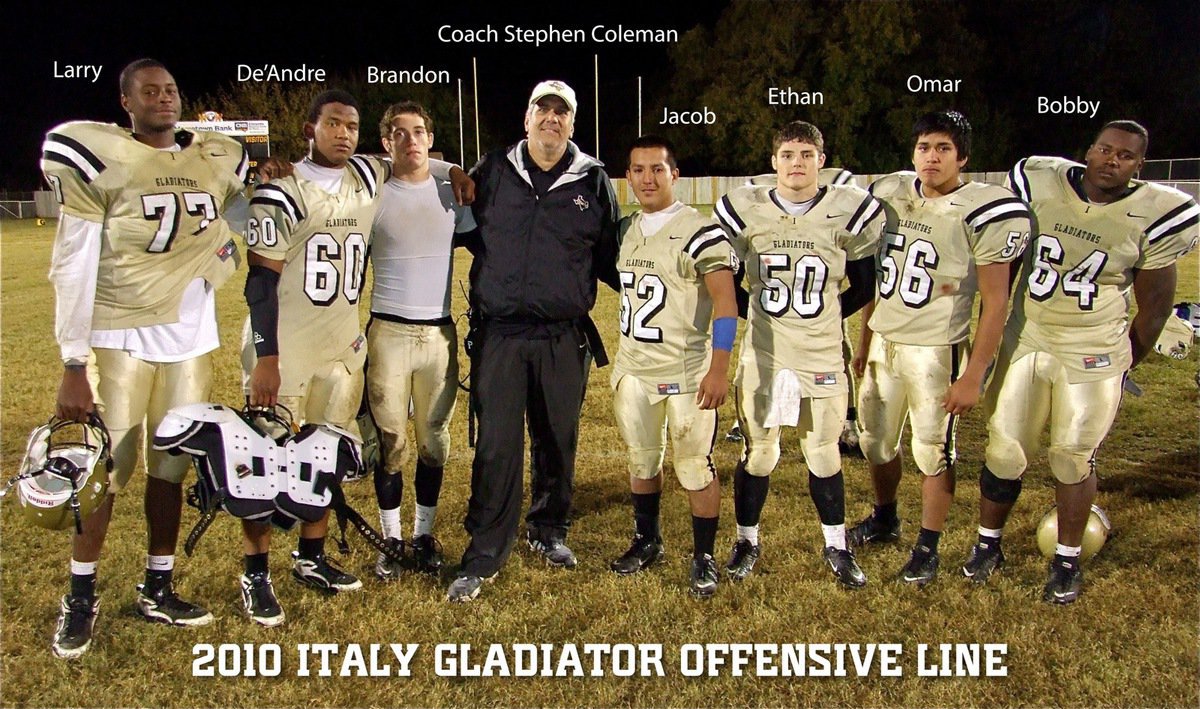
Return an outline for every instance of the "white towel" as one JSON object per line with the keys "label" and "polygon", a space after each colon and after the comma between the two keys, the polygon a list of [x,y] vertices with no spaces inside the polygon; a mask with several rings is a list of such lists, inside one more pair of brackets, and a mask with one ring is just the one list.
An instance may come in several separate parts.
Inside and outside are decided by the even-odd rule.
{"label": "white towel", "polygon": [[789,369],[783,369],[776,374],[772,385],[769,405],[764,427],[768,429],[781,426],[797,427],[799,419],[801,402],[803,398],[800,381],[795,372]]}

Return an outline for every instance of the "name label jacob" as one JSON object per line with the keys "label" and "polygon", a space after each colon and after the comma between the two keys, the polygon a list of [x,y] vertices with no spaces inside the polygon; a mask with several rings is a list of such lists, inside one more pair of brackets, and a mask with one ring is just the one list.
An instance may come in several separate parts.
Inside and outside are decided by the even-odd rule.
{"label": "name label jacob", "polygon": [[308,68],[306,63],[295,67],[286,67],[282,68],[277,65],[269,64],[258,67],[242,64],[237,64],[237,82],[251,81],[257,82],[266,81],[321,82],[326,80],[326,71],[321,68]]}
{"label": "name label jacob", "polygon": [[823,105],[824,99],[822,92],[796,91],[789,87],[769,87],[768,92],[768,105]]}
{"label": "name label jacob", "polygon": [[660,120],[660,124],[665,125],[697,125],[701,124],[710,125],[715,123],[716,114],[705,106],[702,110],[694,111],[674,111],[664,106],[662,119]]}
{"label": "name label jacob", "polygon": [[60,65],[57,61],[53,61],[53,77],[58,78],[81,79],[90,79],[91,83],[95,83],[98,79],[102,70],[102,65],[74,65],[66,64]]}

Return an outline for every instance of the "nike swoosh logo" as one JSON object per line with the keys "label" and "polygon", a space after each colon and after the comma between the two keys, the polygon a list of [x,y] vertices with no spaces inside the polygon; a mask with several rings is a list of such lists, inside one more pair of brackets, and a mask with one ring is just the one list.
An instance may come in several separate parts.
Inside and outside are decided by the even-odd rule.
{"label": "nike swoosh logo", "polygon": [[676,236],[669,236],[668,238],[671,240],[678,240],[683,238],[684,237]]}
{"label": "nike swoosh logo", "polygon": [[841,213],[837,214],[827,214],[826,217],[828,219],[833,219],[841,217],[846,215],[844,213]]}
{"label": "nike swoosh logo", "polygon": [[1128,212],[1127,211],[1127,216],[1133,218],[1141,219],[1142,218],[1146,218],[1145,215],[1138,215]]}
{"label": "nike swoosh logo", "polygon": [[951,202],[953,201],[949,202],[950,206],[954,206],[959,207],[966,206],[964,205],[959,203]]}

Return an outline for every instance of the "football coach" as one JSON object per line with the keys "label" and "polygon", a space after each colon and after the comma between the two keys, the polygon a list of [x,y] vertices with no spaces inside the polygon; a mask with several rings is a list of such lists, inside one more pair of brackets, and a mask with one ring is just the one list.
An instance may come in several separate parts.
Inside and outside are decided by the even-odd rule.
{"label": "football coach", "polygon": [[577,106],[575,91],[562,81],[539,82],[530,96],[524,119],[527,138],[513,146],[488,153],[472,172],[478,191],[472,208],[478,229],[466,242],[474,257],[470,273],[471,332],[467,348],[472,360],[472,408],[478,422],[471,495],[464,525],[471,538],[458,575],[447,591],[449,601],[468,601],[478,596],[482,582],[496,576],[513,548],[523,500],[524,429],[527,417],[532,451],[531,507],[526,517],[528,546],[553,566],[573,568],[577,559],[565,543],[572,497],[579,419],[588,366],[593,356],[599,367],[607,362],[598,333],[588,314],[596,299],[598,279],[616,290],[619,285],[616,263],[619,210],[613,189],[601,163],[571,143]]}

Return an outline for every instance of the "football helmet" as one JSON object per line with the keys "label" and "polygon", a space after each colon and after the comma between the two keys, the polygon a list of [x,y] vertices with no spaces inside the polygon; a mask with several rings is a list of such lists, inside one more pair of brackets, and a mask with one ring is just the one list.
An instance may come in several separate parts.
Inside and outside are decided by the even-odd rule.
{"label": "football helmet", "polygon": [[1183,318],[1172,315],[1168,317],[1153,349],[1158,353],[1178,360],[1185,359],[1192,344],[1194,336],[1194,329],[1192,323]]}
{"label": "football helmet", "polygon": [[[1082,544],[1081,560],[1085,560],[1096,554],[1102,547],[1112,532],[1112,525],[1104,510],[1093,503],[1084,532]],[[1037,541],[1039,549],[1047,559],[1053,559],[1058,541],[1058,523],[1057,506],[1052,506],[1039,523],[1037,530]]]}
{"label": "football helmet", "polygon": [[1200,303],[1188,302],[1175,303],[1173,307],[1174,314],[1181,319],[1188,322],[1192,327],[1196,335],[1200,337]]}
{"label": "football helmet", "polygon": [[34,525],[48,529],[59,530],[74,526],[77,533],[82,533],[82,521],[102,504],[107,491],[113,464],[110,451],[110,437],[100,417],[93,412],[85,424],[53,417],[45,424],[32,430],[18,475],[5,487],[4,493],[15,484],[23,516]]}

